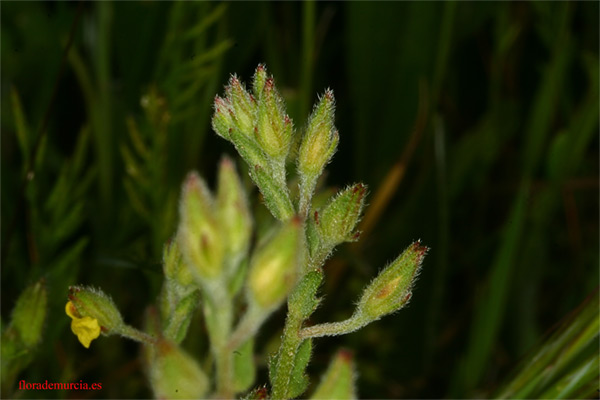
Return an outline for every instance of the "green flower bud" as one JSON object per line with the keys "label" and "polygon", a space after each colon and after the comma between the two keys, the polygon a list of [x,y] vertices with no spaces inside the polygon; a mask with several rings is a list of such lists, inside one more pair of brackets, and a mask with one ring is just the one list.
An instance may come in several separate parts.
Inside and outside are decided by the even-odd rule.
{"label": "green flower bud", "polygon": [[45,286],[45,282],[43,279],[27,287],[21,294],[18,299],[12,314],[12,320],[11,325],[17,332],[23,344],[28,348],[34,347],[41,341],[44,322],[47,314],[47,291]]}
{"label": "green flower bud", "polygon": [[259,64],[256,69],[255,74],[253,80],[253,92],[256,99],[260,99],[263,89],[268,78],[268,76],[266,68],[263,64]]}
{"label": "green flower bud", "polygon": [[193,278],[189,269],[185,267],[177,241],[173,241],[165,245],[163,252],[163,269],[166,279],[175,281],[179,285],[183,287],[190,286],[193,282]]}
{"label": "green flower bud", "polygon": [[201,279],[208,279],[216,277],[221,273],[224,253],[224,245],[215,212],[212,196],[202,179],[195,173],[189,173],[183,186],[182,199],[180,203],[180,220],[177,239],[184,259],[195,276]]}
{"label": "green flower bud", "polygon": [[220,136],[227,140],[231,140],[229,131],[233,129],[234,123],[232,116],[233,110],[231,104],[227,100],[220,97],[216,95],[214,102],[214,113],[212,119],[212,126],[214,131]]}
{"label": "green flower bud", "polygon": [[334,246],[343,242],[350,241],[357,241],[360,232],[353,232],[360,218],[363,207],[367,189],[365,185],[360,183],[348,187],[337,195],[326,205],[322,211],[314,214],[315,223],[318,228],[322,240],[330,246]]}
{"label": "green flower bud", "polygon": [[334,126],[334,112],[335,108],[334,101],[333,92],[328,89],[315,107],[309,119],[308,126],[300,144],[297,162],[297,168],[301,181],[300,190],[299,213],[305,217],[310,207],[310,202],[318,179],[322,172],[324,167],[329,161],[335,152],[339,139],[339,135]]}
{"label": "green flower bud", "polygon": [[225,90],[226,91],[227,99],[232,106],[233,112],[231,115],[235,125],[240,132],[249,137],[253,133],[255,124],[255,116],[257,109],[255,100],[250,95],[238,78],[234,75],[232,75],[228,85]]}
{"label": "green flower bud", "polygon": [[298,170],[301,176],[305,175],[309,177],[318,177],[321,173],[324,167],[331,158],[336,149],[339,137],[334,125],[334,117],[335,105],[333,92],[328,89],[315,107],[309,119],[308,125],[300,146],[298,160]]}
{"label": "green flower bud", "polygon": [[248,282],[248,294],[249,302],[253,303],[264,309],[270,309],[278,307],[296,283],[302,246],[301,240],[302,234],[302,224],[298,218],[294,218],[281,227],[277,233],[260,248],[256,252],[251,261]]}
{"label": "green flower bud", "polygon": [[222,234],[225,239],[225,250],[237,268],[241,258],[247,253],[252,233],[252,218],[249,210],[246,193],[241,183],[232,160],[225,156],[221,162],[219,171],[217,201],[217,218],[221,226]]}
{"label": "green flower bud", "polygon": [[196,286],[193,283],[193,277],[191,271],[184,263],[176,241],[173,241],[164,247],[163,256],[163,266],[165,279],[159,299],[160,310],[162,319],[165,322],[163,332],[164,336],[178,343],[184,338],[194,312],[198,304],[200,296]]}
{"label": "green flower bud", "polygon": [[419,271],[424,257],[429,249],[425,246],[422,246],[419,240],[411,245],[394,261],[381,272],[365,289],[357,307],[357,314],[370,320],[375,320],[385,315],[398,310],[408,303],[412,295],[412,286]]}
{"label": "green flower bud", "polygon": [[102,332],[106,334],[113,333],[120,333],[125,326],[120,313],[116,306],[110,297],[100,290],[89,287],[71,286],[69,290],[67,309],[67,313],[75,320],[83,319],[87,317],[97,321]]}
{"label": "green flower bud", "polygon": [[265,153],[276,160],[284,161],[288,153],[292,139],[293,125],[290,118],[285,114],[283,100],[275,88],[273,78],[269,77],[265,82],[263,90],[259,98],[258,115],[258,121],[256,131],[257,139]]}
{"label": "green flower bud", "polygon": [[340,350],[333,359],[323,377],[319,385],[310,399],[357,399],[355,387],[355,382],[356,376],[352,353],[347,350]]}
{"label": "green flower bud", "polygon": [[181,399],[204,398],[209,388],[209,382],[206,375],[195,360],[176,344],[165,339],[162,339],[150,350],[148,371],[149,379],[154,392],[155,397],[161,399]]}

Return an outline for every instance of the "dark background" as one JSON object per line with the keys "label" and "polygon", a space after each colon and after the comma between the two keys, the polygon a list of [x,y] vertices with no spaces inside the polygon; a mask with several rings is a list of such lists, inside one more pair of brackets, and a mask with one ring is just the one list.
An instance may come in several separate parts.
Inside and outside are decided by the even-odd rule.
{"label": "dark background", "polygon": [[[318,95],[330,86],[337,99],[336,124],[340,132],[340,147],[328,169],[327,185],[338,188],[360,180],[370,187],[371,225],[358,244],[342,246],[326,268],[325,302],[312,319],[327,322],[349,316],[363,286],[390,260],[418,238],[431,248],[409,307],[352,335],[318,340],[309,371],[315,383],[338,347],[352,348],[357,364],[359,396],[367,398],[485,397],[498,388],[562,318],[598,286],[598,20],[598,2],[460,2],[236,3],[106,2],[3,2],[1,19],[2,217],[2,317],[3,327],[21,290],[43,276],[46,280],[50,306],[44,338],[31,365],[18,376],[28,381],[103,382],[102,392],[28,392],[25,397],[149,397],[137,344],[117,337],[100,338],[86,351],[71,333],[64,307],[69,284],[96,285],[112,296],[128,323],[141,328],[145,307],[156,299],[161,285],[161,246],[176,230],[178,189],[186,172],[195,168],[212,184],[221,154],[235,155],[233,147],[210,131],[211,102],[233,72],[248,83],[258,63],[265,62],[286,100],[297,130],[301,129]],[[272,317],[259,334],[259,384],[266,382],[266,356],[279,336],[285,314],[283,309]],[[207,349],[199,317],[184,344],[192,354],[201,354]],[[26,137],[18,140],[14,98],[18,95],[27,124]],[[147,151],[141,151],[130,131],[135,124]],[[390,188],[388,201],[374,202],[383,186]],[[65,47],[71,42],[68,58],[61,64]]]}

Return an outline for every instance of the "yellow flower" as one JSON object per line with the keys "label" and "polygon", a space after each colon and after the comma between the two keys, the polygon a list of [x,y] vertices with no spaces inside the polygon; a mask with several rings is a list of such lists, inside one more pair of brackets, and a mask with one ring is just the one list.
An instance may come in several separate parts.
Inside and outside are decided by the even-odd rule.
{"label": "yellow flower", "polygon": [[97,320],[88,316],[82,318],[78,317],[75,313],[76,310],[74,305],[69,301],[66,305],[66,314],[72,319],[71,326],[72,332],[76,335],[83,346],[89,348],[91,341],[99,337],[101,330]]}

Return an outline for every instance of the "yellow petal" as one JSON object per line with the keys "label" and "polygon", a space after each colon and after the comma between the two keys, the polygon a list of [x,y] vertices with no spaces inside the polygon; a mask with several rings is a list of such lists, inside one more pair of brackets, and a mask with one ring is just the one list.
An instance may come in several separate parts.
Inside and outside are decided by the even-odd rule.
{"label": "yellow petal", "polygon": [[76,314],[75,315],[76,311],[74,304],[70,301],[68,302],[67,302],[65,311],[68,316],[73,319],[79,318]]}
{"label": "yellow petal", "polygon": [[74,317],[71,324],[71,328],[73,332],[78,338],[81,343],[84,347],[89,348],[91,341],[99,337],[100,333],[100,327],[97,320],[90,317],[78,318]]}

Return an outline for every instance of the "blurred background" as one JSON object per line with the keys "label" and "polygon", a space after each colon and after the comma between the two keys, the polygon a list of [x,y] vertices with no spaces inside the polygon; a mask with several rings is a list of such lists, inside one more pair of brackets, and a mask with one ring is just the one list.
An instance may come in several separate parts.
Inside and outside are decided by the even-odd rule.
{"label": "blurred background", "polygon": [[[137,344],[114,336],[98,340],[86,351],[71,332],[64,308],[69,284],[94,285],[112,296],[128,323],[141,328],[145,307],[156,300],[161,286],[161,248],[176,230],[179,187],[186,172],[194,168],[213,185],[220,155],[236,155],[232,146],[211,132],[212,101],[232,72],[248,83],[258,63],[266,63],[285,99],[297,130],[301,130],[318,95],[332,87],[337,101],[336,124],[340,132],[340,147],[328,169],[326,185],[336,189],[361,180],[370,188],[361,241],[340,248],[326,266],[325,303],[312,318],[315,323],[348,318],[364,285],[416,238],[431,248],[409,307],[351,335],[318,340],[309,371],[314,385],[339,347],[352,349],[357,365],[359,395],[364,398],[442,398],[493,397],[524,376],[517,372],[580,314],[569,314],[589,298],[597,322],[599,267],[598,139],[599,39],[598,2],[330,2],[118,2],[3,2],[1,20],[2,329],[6,332],[16,300],[25,287],[43,278],[49,296],[43,339],[11,377],[32,382],[102,382],[102,392],[16,391],[16,383],[3,376],[3,396],[82,398],[150,398]],[[598,382],[598,334],[596,326],[568,363],[558,375],[548,378],[547,387],[514,397],[539,397],[555,382],[596,354],[586,376]],[[286,311],[282,309],[262,328],[258,341],[259,384],[266,383],[266,354],[276,348]],[[206,353],[203,323],[199,315],[184,344],[193,355]],[[255,209],[265,212],[254,191]]]}

